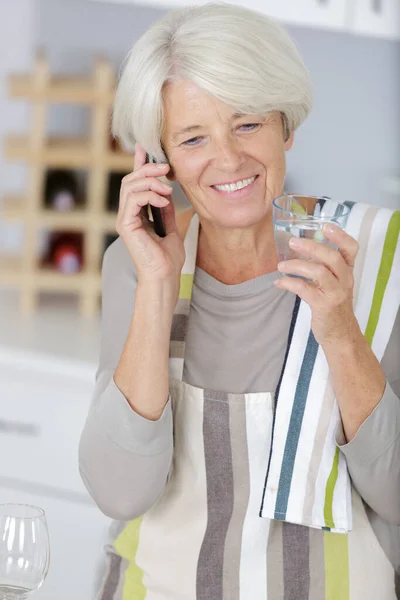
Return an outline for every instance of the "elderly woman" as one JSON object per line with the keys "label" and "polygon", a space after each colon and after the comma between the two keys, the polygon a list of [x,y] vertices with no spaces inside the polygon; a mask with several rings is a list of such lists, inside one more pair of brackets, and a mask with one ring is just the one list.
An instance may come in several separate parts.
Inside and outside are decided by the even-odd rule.
{"label": "elderly woman", "polygon": [[[335,226],[323,233],[339,250],[305,239],[296,248],[298,258],[279,264],[274,237],[271,202],[283,193],[286,153],[293,145],[294,133],[307,116],[311,105],[311,85],[307,70],[284,29],[261,15],[237,6],[212,4],[168,14],[145,33],[129,54],[118,87],[113,121],[114,133],[126,144],[136,143],[134,171],[122,181],[117,227],[120,238],[106,250],[103,267],[102,344],[93,405],[80,440],[80,469],[87,488],[102,511],[116,520],[100,600],[142,600],[393,600],[400,597],[400,483],[399,320],[394,315],[389,283],[385,288],[386,336],[377,359],[354,313],[353,296],[365,298],[371,252],[364,256],[363,280],[354,291],[354,268],[366,242]],[[326,365],[328,376],[324,384],[337,408],[338,425],[332,433],[334,463],[327,479],[328,508],[316,497],[307,513],[314,484],[298,485],[306,470],[302,460],[293,461],[287,510],[270,510],[267,503],[278,494],[273,482],[274,454],[285,439],[289,451],[296,435],[280,425],[290,385],[302,394],[306,386],[303,372],[292,368],[300,352],[291,349],[304,338],[313,342],[316,378]],[[192,207],[175,218],[171,189],[164,176],[179,183]],[[313,398],[304,407],[303,428],[311,426],[321,388],[311,381]],[[166,235],[157,237],[147,213],[148,206],[160,207]],[[378,209],[371,207],[363,213],[373,235]],[[389,216],[391,248],[396,248],[396,216]],[[301,501],[304,516],[290,518],[290,508]],[[296,333],[297,321],[304,323],[309,312],[309,331]],[[348,475],[349,487],[331,487]],[[383,272],[394,261],[392,251],[383,263]],[[306,469],[311,480],[319,466]],[[146,151],[159,163],[146,163]],[[329,447],[329,435],[322,435],[323,447]]]}

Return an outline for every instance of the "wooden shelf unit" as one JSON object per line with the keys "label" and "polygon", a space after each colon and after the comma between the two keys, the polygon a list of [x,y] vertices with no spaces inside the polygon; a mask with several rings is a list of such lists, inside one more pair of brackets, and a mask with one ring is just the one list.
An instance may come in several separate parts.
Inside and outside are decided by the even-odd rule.
{"label": "wooden shelf unit", "polygon": [[[8,82],[11,97],[26,99],[32,103],[31,132],[25,137],[9,135],[5,140],[4,151],[7,160],[27,162],[28,168],[28,183],[25,195],[6,196],[3,200],[3,218],[23,223],[25,230],[23,251],[20,258],[0,257],[0,282],[19,287],[21,292],[20,301],[22,313],[29,314],[35,310],[38,295],[41,291],[72,292],[79,294],[81,314],[93,317],[98,311],[101,288],[101,266],[105,236],[116,233],[115,227],[116,215],[107,211],[107,198],[108,176],[111,171],[126,173],[133,169],[133,155],[111,149],[109,129],[111,109],[115,92],[115,72],[106,60],[97,57],[92,77],[50,77],[48,62],[41,52],[36,58],[32,75],[11,75]],[[42,228],[52,231],[80,231],[84,237],[84,249],[83,266],[81,272],[73,274],[64,274],[50,268],[44,268],[39,265],[38,247],[38,234]],[[83,169],[87,171],[86,201],[84,206],[68,212],[61,212],[44,207],[43,195],[46,172],[47,168]],[[91,111],[91,131],[87,138],[48,138],[46,134],[46,122],[47,108],[51,103],[66,103],[88,105]]]}

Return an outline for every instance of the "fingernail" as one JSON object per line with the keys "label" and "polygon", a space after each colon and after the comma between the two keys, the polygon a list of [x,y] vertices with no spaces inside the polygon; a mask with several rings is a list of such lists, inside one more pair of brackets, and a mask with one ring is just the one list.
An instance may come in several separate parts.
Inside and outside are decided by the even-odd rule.
{"label": "fingernail", "polygon": [[299,238],[293,237],[289,240],[289,246],[293,248],[297,248],[301,246],[302,242],[303,241]]}
{"label": "fingernail", "polygon": [[325,224],[324,223],[323,230],[325,232],[330,233],[334,233],[334,227],[329,223]]}
{"label": "fingernail", "polygon": [[156,165],[158,169],[166,169],[164,168],[168,167],[170,166],[166,163],[161,163],[163,164],[158,164]]}

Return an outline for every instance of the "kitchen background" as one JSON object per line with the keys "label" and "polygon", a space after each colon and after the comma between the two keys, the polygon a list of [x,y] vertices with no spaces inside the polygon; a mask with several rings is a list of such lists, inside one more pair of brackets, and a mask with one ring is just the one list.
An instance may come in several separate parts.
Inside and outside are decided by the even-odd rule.
{"label": "kitchen background", "polygon": [[[32,109],[32,80],[38,48],[49,63],[50,76],[93,77],[98,56],[109,62],[98,66],[98,74],[107,82],[109,63],[115,72],[134,41],[155,20],[182,0],[127,1],[71,0],[0,0],[0,134],[3,149],[0,167],[0,502],[27,502],[45,507],[51,536],[52,562],[47,581],[35,597],[39,600],[92,600],[103,566],[101,546],[106,542],[109,522],[92,503],[79,478],[76,455],[79,437],[90,403],[99,345],[100,315],[100,264],[105,247],[115,238],[114,223],[119,174],[129,172],[132,157],[113,147],[104,128],[107,123],[107,104],[86,100],[81,106],[68,85],[64,92],[72,103],[58,97],[40,122],[41,108]],[[287,187],[295,191],[400,208],[400,0],[242,0],[246,4],[284,21],[312,74],[315,95],[313,112],[297,133],[294,148],[287,154],[288,172]],[[103,158],[94,158],[84,141],[71,146],[69,140],[91,136],[105,146]],[[46,138],[61,138],[61,142],[45,151]],[[186,205],[182,192],[175,190],[178,209]],[[11,86],[10,75],[30,75],[30,81],[20,79]],[[29,142],[18,142],[14,136],[31,137]],[[70,192],[57,197],[57,189]],[[91,130],[94,113],[98,123]]]}

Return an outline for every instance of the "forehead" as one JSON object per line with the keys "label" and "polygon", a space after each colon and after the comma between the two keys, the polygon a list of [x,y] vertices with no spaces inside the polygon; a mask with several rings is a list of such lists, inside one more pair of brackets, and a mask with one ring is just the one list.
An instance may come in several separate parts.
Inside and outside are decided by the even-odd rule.
{"label": "forehead", "polygon": [[206,120],[210,115],[217,116],[222,119],[228,119],[232,117],[236,111],[228,105],[223,103],[191,82],[182,80],[168,83],[163,91],[163,97],[165,121],[165,127],[169,131],[177,126],[181,127],[187,125],[200,124]]}

